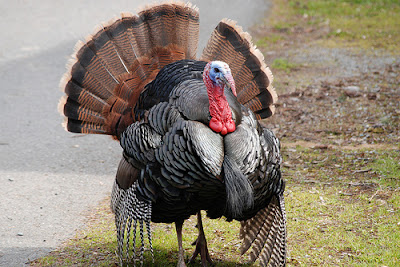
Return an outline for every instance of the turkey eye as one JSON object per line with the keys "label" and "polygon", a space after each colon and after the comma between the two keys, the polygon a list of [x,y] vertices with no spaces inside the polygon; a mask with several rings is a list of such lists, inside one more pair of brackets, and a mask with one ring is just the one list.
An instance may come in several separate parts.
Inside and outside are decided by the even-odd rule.
{"label": "turkey eye", "polygon": [[221,71],[217,68],[214,68],[214,70],[217,74],[218,73]]}

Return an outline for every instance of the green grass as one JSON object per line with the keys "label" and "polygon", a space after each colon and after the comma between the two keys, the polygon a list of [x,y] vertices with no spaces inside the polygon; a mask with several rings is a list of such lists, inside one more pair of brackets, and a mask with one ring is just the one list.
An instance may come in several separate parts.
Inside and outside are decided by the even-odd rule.
{"label": "green grass", "polygon": [[[329,46],[345,46],[356,47],[366,49],[374,48],[383,49],[390,51],[399,51],[400,33],[400,1],[394,0],[282,0],[275,0],[273,9],[270,13],[268,25],[275,30],[272,34],[272,38],[265,38],[258,42],[258,46],[267,47],[272,44],[279,43],[279,40],[292,40],[300,28],[307,31],[301,34],[307,36],[309,31],[321,44]],[[313,33],[322,29],[326,29],[314,36]]]}
{"label": "green grass", "polygon": [[287,59],[283,58],[278,58],[273,61],[271,66],[272,70],[281,70],[287,72],[285,73],[290,73],[290,72],[298,67],[298,65],[290,62]]}
{"label": "green grass", "polygon": [[292,249],[289,258],[291,263],[300,263],[305,266],[318,265],[330,266],[334,265],[359,266],[369,266],[377,264],[392,266],[399,264],[400,248],[400,237],[398,233],[399,227],[398,196],[391,198],[391,202],[386,202],[379,198],[371,198],[371,194],[361,193],[356,196],[345,194],[332,188],[325,188],[318,186],[313,186],[307,190],[303,187],[295,191],[287,202],[288,218],[289,245]]}
{"label": "green grass", "polygon": [[[315,149],[298,146],[294,149],[284,148],[283,153],[285,160],[291,162],[291,167],[283,167],[283,174],[287,182],[285,197],[287,214],[288,246],[288,266],[398,266],[400,262],[400,172],[399,168],[400,154],[399,150],[369,150]],[[113,215],[109,212],[108,200],[95,211],[86,228],[77,233],[76,238],[70,240],[62,247],[48,256],[34,262],[32,266],[117,266],[118,260],[115,251],[117,246]],[[240,243],[238,237],[239,223],[220,220],[210,220],[203,217],[205,231],[211,255],[217,266],[246,266],[246,258],[239,255]],[[153,243],[156,266],[176,266],[177,258],[177,244],[174,224],[153,224]],[[187,261],[193,251],[192,242],[197,238],[196,217],[191,217],[184,225],[183,244]],[[145,251],[145,266],[152,265],[150,251]],[[192,266],[200,266],[199,258]]]}
{"label": "green grass", "polygon": [[288,178],[287,186],[289,193],[286,199],[288,215],[288,230],[289,264],[297,266],[331,266],[335,265],[346,266],[398,266],[400,259],[400,179],[399,165],[400,157],[399,151],[393,150],[363,150],[347,151],[331,149],[322,150],[298,147],[285,152],[288,159],[295,159],[291,162],[297,167],[285,169],[285,174]]}
{"label": "green grass", "polygon": [[[78,232],[74,238],[66,242],[62,247],[46,256],[31,263],[31,266],[117,266],[119,262],[118,258],[115,253],[117,245],[113,214],[110,212],[108,200],[106,200],[93,214],[86,228]],[[217,266],[249,266],[244,263],[246,259],[240,256],[239,250],[240,244],[238,241],[239,222],[233,222],[229,223],[222,219],[214,220],[203,219],[204,227],[210,254]],[[155,264],[153,264],[148,242],[146,241],[146,248],[144,266],[176,266],[177,260],[177,241],[175,228],[174,224],[152,224],[152,229]],[[197,237],[197,227],[195,229],[196,217],[192,216],[189,220],[185,221],[183,232],[183,246],[185,250],[186,262],[194,250],[192,243]],[[200,266],[200,258],[198,257],[196,262],[190,266]],[[139,232],[137,235],[137,244],[140,244]]]}
{"label": "green grass", "polygon": [[372,169],[381,174],[380,182],[382,185],[389,186],[395,188],[399,185],[400,179],[400,160],[399,151],[395,152],[389,153],[382,153],[380,158],[376,159],[371,166]]}
{"label": "green grass", "polygon": [[280,42],[284,38],[281,35],[272,33],[270,34],[267,35],[269,36],[262,37],[256,40],[255,44],[257,45],[255,46],[265,46],[266,43],[271,43],[275,44]]}
{"label": "green grass", "polygon": [[301,14],[311,16],[312,22],[317,23],[327,22],[331,29],[329,35],[337,36],[341,39],[348,41],[355,41],[359,44],[365,47],[370,46],[378,48],[394,48],[397,44],[399,40],[400,26],[400,19],[399,15],[400,9],[400,1],[368,1],[356,0],[352,1],[346,0],[339,1],[335,0],[326,1],[314,0],[305,1],[304,6],[297,6],[297,12]]}

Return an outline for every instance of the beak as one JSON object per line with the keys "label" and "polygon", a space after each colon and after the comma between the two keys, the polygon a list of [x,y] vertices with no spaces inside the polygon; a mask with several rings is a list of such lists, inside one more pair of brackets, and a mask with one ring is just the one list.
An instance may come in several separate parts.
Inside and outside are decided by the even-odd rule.
{"label": "beak", "polygon": [[228,73],[226,74],[221,76],[220,78],[221,80],[225,85],[226,86],[231,89],[234,95],[237,96],[235,84],[233,77],[230,73],[228,75]]}

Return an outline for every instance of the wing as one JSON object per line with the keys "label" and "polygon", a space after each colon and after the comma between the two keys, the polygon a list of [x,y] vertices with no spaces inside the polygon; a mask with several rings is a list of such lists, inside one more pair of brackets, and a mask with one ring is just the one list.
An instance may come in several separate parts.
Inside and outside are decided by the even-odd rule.
{"label": "wing", "polygon": [[[242,196],[239,194],[234,198],[239,199],[242,197],[244,202],[251,196],[253,199],[253,205],[249,206],[244,205],[241,213],[232,214],[228,212],[224,214],[228,220],[234,219],[241,221],[241,227],[240,236],[243,241],[241,250],[243,254],[250,249],[250,260],[254,263],[258,258],[262,266],[278,266],[284,264],[285,260],[285,244],[286,230],[285,225],[286,221],[283,196],[285,183],[281,177],[280,166],[281,162],[280,147],[279,141],[272,132],[261,127],[256,119],[255,115],[247,108],[242,107],[243,118],[242,123],[238,126],[236,131],[226,136],[224,143],[226,152],[225,157],[230,158],[238,167],[235,183],[237,183],[241,173],[247,178],[251,185],[252,189],[252,195]],[[228,200],[227,205],[231,205],[228,192]],[[225,173],[230,172],[224,168]],[[230,178],[225,175],[225,179]]]}
{"label": "wing", "polygon": [[251,179],[254,186],[255,202],[255,206],[262,207],[255,215],[248,219],[241,222],[240,238],[243,239],[241,253],[243,254],[251,248],[250,259],[253,263],[257,258],[262,266],[284,266],[286,263],[286,218],[283,193],[285,188],[285,183],[281,176],[280,168],[281,160],[279,140],[275,136],[270,130],[263,129],[262,134],[260,139],[265,157],[265,162],[260,165],[261,167],[258,171],[258,175],[257,179]]}

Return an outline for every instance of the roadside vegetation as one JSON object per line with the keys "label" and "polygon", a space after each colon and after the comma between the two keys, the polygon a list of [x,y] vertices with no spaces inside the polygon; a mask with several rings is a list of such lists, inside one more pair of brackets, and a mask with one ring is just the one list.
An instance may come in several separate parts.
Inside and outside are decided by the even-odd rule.
{"label": "roadside vegetation", "polygon": [[400,40],[400,2],[396,0],[275,0],[274,4],[266,25],[272,29],[272,32],[258,39],[257,45],[280,45],[286,42],[292,43],[297,41],[292,38],[297,37],[299,41],[307,41],[308,44],[316,43],[332,47],[356,47],[362,49],[383,49],[390,52],[399,52],[400,48],[398,44]]}
{"label": "roadside vegetation", "polygon": [[[275,0],[266,20],[252,29],[255,42],[264,54],[275,78],[274,84],[279,96],[276,114],[262,123],[274,131],[281,140],[284,162],[282,168],[287,183],[285,195],[287,216],[288,244],[288,266],[400,266],[400,45],[400,2],[396,0]],[[77,232],[76,237],[68,241],[61,247],[47,256],[32,262],[33,266],[115,266],[119,263],[115,251],[117,247],[114,220],[109,208],[109,200],[105,200],[88,217],[87,226]],[[217,266],[246,266],[246,257],[239,254],[240,242],[238,238],[239,223],[204,219],[204,227],[211,255]],[[177,261],[177,244],[174,224],[153,224],[153,242],[155,258],[158,266],[175,266]],[[190,244],[198,237],[193,217],[184,224],[183,245],[188,259],[195,248]],[[147,252],[145,265],[151,265],[151,252]],[[199,259],[193,266],[200,266]]]}

